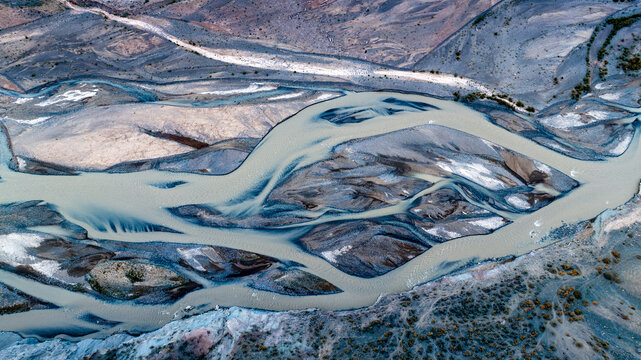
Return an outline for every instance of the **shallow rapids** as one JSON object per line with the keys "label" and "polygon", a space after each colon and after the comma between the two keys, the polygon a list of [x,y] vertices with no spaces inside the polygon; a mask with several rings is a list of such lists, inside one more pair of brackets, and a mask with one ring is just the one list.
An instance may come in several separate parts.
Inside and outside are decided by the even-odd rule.
{"label": "shallow rapids", "polygon": [[[47,285],[1,270],[0,281],[27,294],[57,305],[57,309],[37,310],[1,316],[0,329],[28,334],[35,328],[48,329],[75,337],[75,329],[96,329],[95,337],[119,331],[150,331],[180,316],[202,312],[221,306],[240,306],[273,310],[299,309],[313,307],[328,309],[346,309],[371,305],[381,294],[403,291],[472,263],[488,259],[522,254],[547,244],[546,235],[562,225],[592,218],[603,211],[621,205],[637,192],[641,173],[641,153],[638,130],[625,154],[602,161],[582,161],[560,154],[493,124],[482,114],[458,103],[423,96],[395,93],[376,92],[351,94],[310,106],[275,127],[258,145],[240,167],[228,175],[212,176],[156,171],[145,171],[122,174],[90,172],[74,176],[42,176],[11,171],[8,165],[11,155],[8,143],[0,148],[0,204],[33,200],[41,200],[52,205],[68,220],[86,229],[90,238],[131,242],[162,242],[217,245],[240,249],[300,263],[311,273],[325,279],[341,289],[342,293],[317,296],[287,296],[253,289],[240,282],[217,285],[203,283],[204,287],[188,294],[173,304],[153,305],[136,305],[122,301],[104,301],[91,296]],[[386,274],[369,279],[348,275],[321,258],[304,251],[293,240],[301,235],[301,227],[287,226],[277,230],[236,229],[203,227],[173,215],[166,209],[189,204],[208,204],[230,217],[246,216],[258,213],[270,192],[295,171],[327,158],[333,148],[348,141],[385,134],[422,125],[444,126],[478,137],[536,160],[573,178],[581,185],[532,213],[502,213],[512,222],[487,235],[469,236],[434,245],[431,249]],[[368,113],[368,119],[340,124],[319,120],[320,115],[332,109],[353,109],[386,108],[388,98],[430,104],[430,110]],[[313,220],[317,223],[324,221],[391,215],[407,210],[407,206],[402,203],[366,213],[330,215]],[[124,231],[111,223],[123,218],[138,224],[159,224],[177,232]],[[120,324],[109,327],[99,326],[81,317],[88,313]],[[159,188],[153,184],[174,182],[185,183],[172,188]],[[46,227],[34,230],[47,232]]]}

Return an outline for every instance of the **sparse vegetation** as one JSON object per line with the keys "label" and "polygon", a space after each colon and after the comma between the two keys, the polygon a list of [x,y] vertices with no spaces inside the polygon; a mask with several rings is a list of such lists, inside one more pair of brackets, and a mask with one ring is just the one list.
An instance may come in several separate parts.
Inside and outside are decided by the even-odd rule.
{"label": "sparse vegetation", "polygon": [[479,99],[486,99],[491,100],[497,103],[514,111],[518,108],[524,108],[530,112],[535,112],[534,108],[531,106],[526,107],[526,106],[523,102],[519,100],[513,106],[514,100],[507,94],[497,94],[487,95],[481,92],[475,92],[469,93],[461,97],[460,93],[457,91],[453,93],[455,101],[461,101],[467,103],[471,103]]}
{"label": "sparse vegetation", "polygon": [[585,93],[589,92],[591,89],[591,73],[589,69],[588,70],[582,82],[576,85],[572,91],[572,96],[571,94],[572,99],[577,100]]}
{"label": "sparse vegetation", "polygon": [[491,13],[490,11],[486,11],[480,15],[473,21],[472,26],[477,26],[487,18],[487,16],[491,15]]}
{"label": "sparse vegetation", "polygon": [[586,73],[581,83],[577,84],[573,89],[570,97],[574,100],[578,100],[583,94],[589,92],[591,89],[591,73],[590,54],[592,46],[597,35],[600,30],[600,26],[597,26],[593,32],[587,44],[587,51],[585,59],[587,70],[586,68]]}
{"label": "sparse vegetation", "polygon": [[599,50],[597,54],[597,59],[601,62],[607,53],[607,48],[611,42],[613,38],[620,30],[633,24],[641,18],[641,14],[635,14],[630,16],[608,19],[606,22],[607,25],[612,25],[612,28],[608,34],[603,44]]}
{"label": "sparse vegetation", "polygon": [[618,58],[617,68],[621,69],[627,74],[633,73],[641,70],[641,58],[639,54],[632,54],[629,48],[625,48],[622,53]]}
{"label": "sparse vegetation", "polygon": [[131,283],[141,282],[144,281],[144,273],[139,269],[135,266],[132,266],[125,274],[125,276],[129,279]]}

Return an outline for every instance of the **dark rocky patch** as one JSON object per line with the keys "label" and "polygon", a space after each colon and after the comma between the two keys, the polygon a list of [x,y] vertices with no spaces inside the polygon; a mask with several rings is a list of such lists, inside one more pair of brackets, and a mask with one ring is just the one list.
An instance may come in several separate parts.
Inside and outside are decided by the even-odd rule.
{"label": "dark rocky patch", "polygon": [[100,325],[114,326],[120,324],[120,322],[112,321],[104,319],[96,315],[89,313],[87,313],[77,318],[79,319],[88,322]]}
{"label": "dark rocky patch", "polygon": [[261,214],[249,217],[237,219],[233,219],[223,214],[214,208],[204,205],[184,205],[178,207],[167,209],[173,214],[198,225],[211,227],[246,228],[254,228],[258,229],[271,228],[286,225],[295,224],[311,220],[310,217],[301,216],[293,214],[284,214],[280,213],[268,214]]}
{"label": "dark rocky patch", "polygon": [[433,105],[422,102],[401,100],[393,97],[385,99],[381,101],[386,104],[394,105],[395,107],[374,106],[366,107],[349,107],[329,109],[318,115],[318,118],[338,125],[355,123],[359,123],[373,118],[379,116],[393,115],[402,112],[422,112],[439,108]]}
{"label": "dark rocky patch", "polygon": [[60,238],[52,238],[43,240],[37,248],[32,248],[28,249],[28,253],[41,259],[52,260],[60,263],[63,270],[66,269],[68,275],[72,277],[80,277],[85,275],[101,261],[110,259],[115,256],[114,252],[107,251],[102,247],[88,243],[74,241],[70,241]]}
{"label": "dark rocky patch", "polygon": [[141,129],[142,132],[148,135],[159,138],[174,141],[184,145],[186,145],[195,149],[201,149],[209,146],[209,144],[180,134],[168,133],[157,131],[150,130],[146,129]]}
{"label": "dark rocky patch", "polygon": [[339,288],[319,277],[299,269],[291,269],[273,268],[263,274],[254,281],[249,283],[250,287],[261,290],[274,292],[287,295],[300,296],[318,295],[333,294],[343,292]]}
{"label": "dark rocky patch", "polygon": [[187,172],[210,175],[223,175],[231,172],[241,165],[242,163],[257,144],[259,140],[250,138],[241,138],[222,141],[212,145],[204,147],[197,147],[197,150],[183,154],[162,158],[122,163],[113,166],[107,169],[108,172],[121,173],[128,172],[141,171],[153,169],[166,171]]}
{"label": "dark rocky patch", "polygon": [[16,171],[33,174],[42,175],[75,175],[79,174],[75,170],[59,165],[23,157],[17,157],[13,156],[9,165],[14,171]]}
{"label": "dark rocky patch", "polygon": [[51,205],[45,204],[37,200],[18,203],[13,203],[0,205],[0,234],[6,234],[17,231],[21,231],[29,227],[40,226],[56,225],[71,232],[73,237],[81,239],[87,237],[86,230],[68,221],[53,209]]}
{"label": "dark rocky patch", "polygon": [[149,184],[152,186],[162,189],[171,189],[181,185],[183,185],[187,183],[184,181],[174,181],[172,182],[168,182]]}
{"label": "dark rocky patch", "polygon": [[47,302],[42,301],[13,288],[0,283],[0,316],[2,315],[9,314],[37,309],[50,309],[57,308],[57,306]]}
{"label": "dark rocky patch", "polygon": [[332,222],[316,226],[308,233],[297,241],[307,251],[324,258],[340,270],[348,274],[366,278],[370,278],[384,274],[403,264],[427,250],[430,246],[422,243],[415,234],[399,225],[403,223],[398,218],[390,217],[390,218],[340,222]]}

